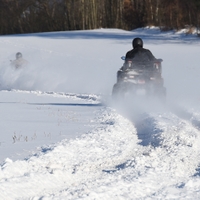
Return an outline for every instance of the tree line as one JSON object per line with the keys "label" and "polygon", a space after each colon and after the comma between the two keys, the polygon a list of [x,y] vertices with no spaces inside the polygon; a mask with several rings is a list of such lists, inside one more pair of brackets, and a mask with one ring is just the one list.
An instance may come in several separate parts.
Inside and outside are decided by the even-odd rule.
{"label": "tree line", "polygon": [[130,30],[141,27],[148,26],[157,26],[163,29],[180,29],[186,26],[192,26],[199,27],[200,23],[200,0],[0,0],[0,34],[32,33],[37,32],[62,31],[69,30],[81,30],[101,28],[118,28],[126,30]]}

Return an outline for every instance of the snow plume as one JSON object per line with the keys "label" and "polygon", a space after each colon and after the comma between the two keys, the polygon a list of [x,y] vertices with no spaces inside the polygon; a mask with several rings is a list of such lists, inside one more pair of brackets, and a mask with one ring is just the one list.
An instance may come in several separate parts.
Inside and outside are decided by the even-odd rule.
{"label": "snow plume", "polygon": [[[56,59],[52,59],[50,55],[48,55],[41,57],[37,54],[33,56],[36,58],[36,56],[38,60],[29,60],[29,65],[25,67],[20,69],[16,69],[8,63],[4,63],[0,68],[0,78],[1,82],[0,85],[0,89],[6,89],[10,90],[12,89],[29,90],[52,91],[62,92],[93,93],[99,93],[110,90],[107,86],[111,84],[107,84],[106,78],[104,75],[104,71],[102,71],[101,66],[94,66],[90,63],[83,65],[85,61],[81,58],[77,59],[71,58],[64,58],[61,56],[57,56]],[[102,78],[106,80],[102,82]]]}
{"label": "snow plume", "polygon": [[[57,59],[53,60],[51,58],[51,54],[50,52],[41,54],[32,52],[32,56],[30,59],[30,55],[27,51],[27,56],[29,60],[27,59],[29,63],[27,66],[17,69],[16,70],[14,66],[12,66],[7,62],[2,64],[0,70],[0,78],[1,82],[0,87],[2,89],[7,89],[11,90],[12,89],[29,90],[52,91],[59,91],[59,89],[64,92],[66,90],[63,83],[64,82],[66,83],[67,78],[59,62],[57,62]],[[69,86],[66,84],[65,85],[67,89]]]}
{"label": "snow plume", "polygon": [[130,120],[135,127],[137,131],[137,135],[139,140],[141,141],[138,143],[144,146],[148,146],[149,145],[155,147],[159,147],[161,143],[160,136],[162,133],[162,129],[158,128],[156,125],[156,121],[153,116],[152,118],[149,113],[156,113],[158,116],[163,113],[169,112],[172,110],[171,109],[166,102],[162,99],[156,98],[152,98],[145,96],[129,96],[129,98],[125,98],[118,101],[114,100],[112,101],[113,105],[117,110],[120,113],[125,117]]}
{"label": "snow plume", "polygon": [[0,86],[1,90],[22,89],[20,90],[33,90],[38,89],[36,84],[37,78],[36,70],[35,72],[33,68],[33,70],[29,68],[16,69],[12,66],[8,65],[9,66],[5,65],[1,67],[0,72],[0,79],[1,81]]}
{"label": "snow plume", "polygon": [[[46,91],[88,93],[110,93],[112,85],[116,78],[116,70],[121,67],[120,57],[125,51],[119,52],[115,48],[111,59],[110,56],[107,52],[102,53],[102,49],[104,49],[107,44],[107,40],[85,39],[74,39],[68,38],[67,33],[62,33],[67,36],[64,38],[57,38],[56,34],[48,34],[40,37],[35,36],[19,37],[5,37],[0,41],[5,47],[4,51],[0,52],[0,78],[1,82],[0,89],[11,89],[34,90]],[[22,52],[24,58],[30,63],[25,70],[15,70],[10,67],[10,60],[15,59],[15,52]],[[108,52],[113,51],[112,45],[108,45],[106,48]],[[116,44],[120,47],[122,44]],[[114,69],[113,66],[117,66]]]}
{"label": "snow plume", "polygon": [[136,121],[140,120],[141,115],[143,115],[143,113],[158,112],[162,112],[167,110],[167,105],[164,99],[154,98],[149,98],[146,96],[130,96],[127,98],[123,98],[116,100],[118,99],[113,99],[112,104],[122,115],[126,116],[132,120],[132,121]]}

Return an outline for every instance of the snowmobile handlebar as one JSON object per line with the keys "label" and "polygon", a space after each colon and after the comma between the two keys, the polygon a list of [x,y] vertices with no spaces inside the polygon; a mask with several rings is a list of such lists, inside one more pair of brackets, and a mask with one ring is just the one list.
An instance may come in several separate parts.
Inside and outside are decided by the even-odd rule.
{"label": "snowmobile handlebar", "polygon": [[[156,62],[160,63],[164,60],[162,59],[154,59],[156,60],[148,61],[148,63],[156,63]],[[125,61],[128,61],[129,60],[133,62],[133,63],[137,63],[139,62],[137,61],[134,62],[134,60],[132,59],[127,59],[125,58],[127,57],[123,56],[120,58]],[[140,61],[143,62],[145,61]],[[147,62],[146,60],[145,62]]]}

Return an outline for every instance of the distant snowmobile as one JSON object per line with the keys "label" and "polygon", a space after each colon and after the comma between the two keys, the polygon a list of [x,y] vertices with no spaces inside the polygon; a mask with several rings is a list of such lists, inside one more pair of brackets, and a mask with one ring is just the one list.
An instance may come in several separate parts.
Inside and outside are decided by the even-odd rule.
{"label": "distant snowmobile", "polygon": [[117,83],[113,85],[112,95],[114,99],[122,99],[127,96],[136,97],[140,96],[149,97],[156,97],[160,98],[164,101],[166,94],[166,90],[164,86],[164,81],[162,77],[162,64],[161,66],[162,59],[157,59],[153,61],[143,62],[135,62],[131,59],[125,59],[125,57],[122,57],[123,60],[125,60],[123,65],[117,73]]}

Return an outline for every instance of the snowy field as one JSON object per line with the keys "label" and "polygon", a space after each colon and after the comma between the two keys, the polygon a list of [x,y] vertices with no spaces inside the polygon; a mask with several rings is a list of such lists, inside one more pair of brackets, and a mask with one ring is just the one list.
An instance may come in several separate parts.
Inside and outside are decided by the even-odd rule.
{"label": "snowy field", "polygon": [[[195,35],[187,35],[182,32],[161,32],[155,28],[146,28],[133,31],[126,31],[115,29],[102,29],[87,31],[77,31],[1,36],[0,41],[0,180],[0,199],[11,200],[68,200],[83,199],[87,200],[110,199],[137,200],[164,199],[188,199],[195,200],[200,199],[200,68],[200,39]],[[154,103],[149,106],[143,105],[136,108],[131,104],[120,108],[113,105],[110,99],[112,88],[116,80],[116,72],[124,62],[119,58],[131,49],[131,42],[134,37],[141,37],[144,41],[144,47],[150,49],[156,58],[163,58],[163,72],[164,84],[167,89],[167,101],[165,106]],[[10,61],[14,59],[17,52],[22,52],[24,59],[28,60],[29,64],[26,68],[16,70],[10,65]]]}

